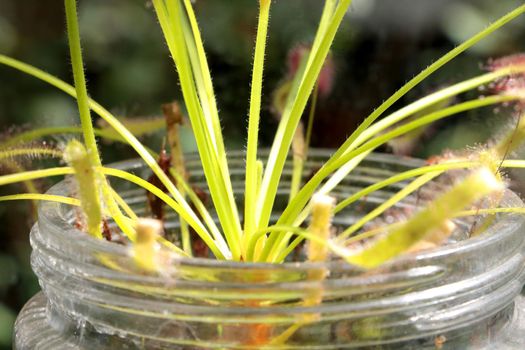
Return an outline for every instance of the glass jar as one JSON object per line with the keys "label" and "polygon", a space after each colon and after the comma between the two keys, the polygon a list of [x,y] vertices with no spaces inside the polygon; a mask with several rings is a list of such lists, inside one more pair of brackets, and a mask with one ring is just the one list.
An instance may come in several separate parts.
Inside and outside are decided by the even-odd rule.
{"label": "glass jar", "polygon": [[[126,246],[94,239],[73,227],[74,212],[68,205],[44,202],[40,207],[38,222],[31,231],[32,265],[43,289],[22,310],[15,325],[15,345],[17,350],[109,349],[336,349],[525,349],[525,302],[519,294],[525,282],[523,216],[502,213],[481,236],[465,240],[465,228],[454,234],[450,243],[436,249],[402,257],[372,272],[365,272],[338,260],[325,263],[306,263],[288,262],[280,265],[230,262],[207,259],[181,259],[176,261],[172,274],[165,276],[147,275],[135,270]],[[376,154],[370,156],[332,193],[341,199],[359,188],[421,164],[416,160]],[[233,187],[243,190],[243,156],[240,152],[231,158]],[[403,182],[370,196],[359,207],[376,205],[402,186]],[[121,187],[121,192],[135,207],[144,206],[144,192]],[[305,177],[327,158],[327,151],[314,150],[305,171]],[[198,167],[198,157],[189,157],[188,163],[193,183],[203,185],[203,176]],[[503,200],[503,206],[523,206],[521,200],[509,190]],[[50,189],[50,193],[63,195],[70,192],[67,180]],[[118,165],[141,174],[145,171],[141,163],[135,161]],[[322,303],[306,307],[303,301],[313,295],[322,296]],[[357,215],[350,210],[336,224],[347,225]],[[313,281],[308,276],[319,271],[329,272],[325,280]],[[413,206],[417,198],[409,197],[400,206]],[[287,167],[283,189],[289,184],[290,172]],[[279,194],[286,203],[286,189]]]}

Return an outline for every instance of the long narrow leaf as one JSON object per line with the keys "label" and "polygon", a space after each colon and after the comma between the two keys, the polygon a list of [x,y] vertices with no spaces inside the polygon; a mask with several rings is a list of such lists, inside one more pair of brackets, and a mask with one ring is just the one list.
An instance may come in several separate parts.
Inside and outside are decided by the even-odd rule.
{"label": "long narrow leaf", "polygon": [[[321,33],[322,38],[316,51],[310,53],[311,57],[298,91],[296,100],[291,109],[290,113],[283,116],[274,140],[261,186],[260,194],[258,198],[257,206],[258,214],[258,227],[264,227],[268,225],[283,168],[289,151],[292,139],[302,114],[305,108],[310,95],[313,89],[340,24],[346,13],[351,3],[351,0],[341,0],[338,4],[330,21],[325,33]],[[278,234],[271,234],[263,251],[263,256],[268,254],[269,251],[277,238]]]}
{"label": "long narrow leaf", "polygon": [[258,139],[263,77],[264,59],[266,48],[267,35],[271,1],[267,0],[259,0],[260,8],[255,50],[253,68],[253,73],[251,87],[248,133],[246,161],[245,190],[245,222],[244,237],[247,242],[250,236],[256,229],[256,214],[254,205],[258,191],[257,162]]}
{"label": "long narrow leaf", "polygon": [[[203,111],[196,84],[203,88],[204,84],[201,80],[203,73],[194,74],[195,69],[201,70],[197,51],[194,40],[189,40],[187,36],[188,30],[183,26],[186,22],[179,0],[167,0],[168,7],[162,0],[154,0],[154,5],[169,48],[178,70],[182,91],[197,142],[198,148],[207,182],[226,238],[232,250],[233,259],[238,260],[241,254],[240,248],[241,234],[241,229],[230,180],[225,165],[225,160],[218,153],[218,148],[213,141],[217,141],[212,122]],[[190,60],[189,54],[194,58]],[[195,82],[195,78],[200,80]]]}

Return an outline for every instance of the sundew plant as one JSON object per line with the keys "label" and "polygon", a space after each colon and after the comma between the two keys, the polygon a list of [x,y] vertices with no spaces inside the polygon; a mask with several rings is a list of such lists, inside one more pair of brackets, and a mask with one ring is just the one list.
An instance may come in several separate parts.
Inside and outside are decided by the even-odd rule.
{"label": "sundew plant", "polygon": [[[318,93],[317,82],[341,23],[345,18],[352,0],[325,0],[314,41],[301,60],[286,94],[273,143],[266,157],[261,155],[258,137],[263,79],[272,0],[253,1],[259,8],[248,113],[244,191],[234,193],[227,149],[225,147],[220,116],[211,76],[197,19],[190,0],[152,0],[152,5],[176,68],[184,102],[164,106],[168,151],[156,154],[137,139],[146,130],[159,128],[165,121],[149,121],[137,126],[118,119],[106,109],[89,97],[84,72],[76,0],[65,0],[66,18],[74,85],[69,84],[39,69],[0,54],[0,63],[44,81],[77,99],[81,126],[37,129],[0,141],[0,162],[16,171],[0,177],[0,185],[23,182],[28,192],[1,197],[0,200],[44,200],[65,203],[80,208],[78,225],[94,238],[112,240],[113,235],[120,236],[120,243],[128,245],[138,267],[149,273],[164,273],[169,270],[169,258],[211,257],[220,260],[279,263],[286,261],[296,250],[304,248],[303,241],[307,242],[303,260],[321,262],[336,257],[363,269],[376,267],[404,253],[442,245],[454,229],[453,219],[483,214],[487,223],[498,212],[524,212],[522,208],[500,208],[499,198],[505,188],[503,172],[507,168],[525,168],[525,162],[509,158],[525,136],[525,124],[519,116],[525,95],[525,56],[518,55],[491,61],[487,72],[446,87],[394,111],[391,108],[404,95],[448,62],[525,12],[524,4],[494,22],[420,72],[371,113],[314,174],[304,174]],[[515,104],[518,124],[509,134],[494,138],[492,142],[469,152],[439,157],[434,162],[403,172],[365,188],[344,199],[329,195],[373,150],[399,137],[439,120],[478,108]],[[163,234],[163,215],[151,208],[156,219],[140,218],[110,185],[109,178],[117,177],[141,187],[149,193],[149,205],[166,206],[177,214],[180,230],[174,240]],[[97,147],[97,137],[129,144],[153,173],[148,180],[124,170],[104,167]],[[197,189],[193,188],[184,164],[184,157],[178,134],[182,110],[187,110],[207,185],[202,191],[208,194],[214,211],[210,210]],[[408,196],[447,173],[453,172],[453,183],[428,201],[401,222],[382,224],[378,218]],[[331,228],[332,218],[375,191],[405,181],[407,185],[373,210],[364,214],[348,227]],[[32,181],[50,176],[73,175],[78,185],[69,197],[35,193]],[[272,219],[285,164],[290,157],[294,167],[286,207],[276,220]],[[64,159],[66,166],[27,171],[17,166],[16,160],[22,157],[54,157]],[[62,147],[43,146],[37,141],[50,133],[82,133],[83,140],[72,140]],[[490,87],[482,97],[453,104],[454,98],[480,87]],[[102,129],[93,127],[92,112],[100,117],[112,128]],[[120,233],[112,233],[107,222],[115,222]],[[197,252],[197,241],[210,251]],[[380,222],[372,229],[367,228],[370,222]]]}

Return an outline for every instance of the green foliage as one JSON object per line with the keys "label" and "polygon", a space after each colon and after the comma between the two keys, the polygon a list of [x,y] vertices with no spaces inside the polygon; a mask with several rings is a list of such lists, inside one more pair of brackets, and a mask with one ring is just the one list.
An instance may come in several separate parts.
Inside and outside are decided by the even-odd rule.
{"label": "green foliage", "polygon": [[[71,141],[64,150],[64,157],[71,167],[53,168],[0,176],[0,185],[74,173],[79,184],[78,199],[35,194],[4,196],[0,200],[49,200],[81,206],[86,217],[87,232],[102,239],[102,222],[107,218],[113,219],[133,244],[150,253],[152,244],[159,242],[171,251],[183,256],[192,256],[190,229],[206,244],[216,259],[281,263],[304,239],[311,240],[310,247],[322,255],[314,261],[328,260],[328,253],[341,254],[350,262],[365,267],[374,267],[407,251],[464,209],[470,208],[479,197],[502,189],[486,187],[487,191],[481,191],[477,168],[487,166],[496,172],[495,164],[518,167],[524,163],[501,162],[510,149],[509,142],[522,142],[521,122],[518,129],[493,149],[486,149],[493,159],[488,161],[482,152],[399,174],[362,190],[334,205],[335,214],[369,194],[393,183],[413,179],[406,187],[332,238],[328,229],[316,229],[313,198],[327,195],[371,152],[381,146],[441,119],[475,109],[523,100],[523,91],[511,90],[453,104],[454,97],[507,77],[521,77],[525,72],[523,64],[510,64],[439,90],[379,119],[386,112],[409,91],[454,58],[524,12],[524,4],[462,43],[413,78],[373,112],[309,180],[302,178],[312,132],[312,121],[316,110],[317,82],[341,24],[351,4],[351,0],[325,0],[314,41],[289,83],[278,127],[266,163],[259,158],[259,130],[266,50],[272,1],[260,0],[251,83],[243,209],[239,209],[231,181],[230,170],[211,74],[193,5],[190,0],[152,0],[168,48],[176,66],[184,102],[195,138],[210,195],[219,225],[188,182],[177,128],[168,126],[167,133],[174,164],[168,169],[161,167],[152,153],[136,137],[163,127],[163,121],[158,119],[143,120],[132,123],[118,119],[88,96],[82,56],[75,0],[65,0],[66,14],[74,87],[36,68],[2,55],[0,62],[49,83],[77,99],[81,127],[47,128],[24,133],[4,142],[0,152],[0,159],[23,155],[55,155],[54,151],[16,146],[57,131],[83,134],[85,142]],[[430,202],[428,207],[361,251],[350,257],[345,244],[369,223],[402,200],[447,171],[457,168],[474,170],[474,175],[467,176],[442,197]],[[135,226],[139,218],[109,185],[106,176],[118,177],[148,190],[178,214],[181,220],[183,250],[157,235],[144,244]],[[102,137],[129,144],[150,168],[159,182],[158,186],[125,171],[102,167],[95,137]],[[274,225],[270,220],[283,174],[285,163],[291,151],[295,155],[290,198],[285,210]],[[101,128],[94,128],[90,110],[101,116],[105,123]],[[136,261],[149,271],[158,271],[153,266],[155,259]],[[310,111],[305,131],[301,120],[310,101]],[[307,230],[300,228],[310,215],[313,221]],[[433,222],[424,231],[421,222]],[[430,216],[439,207],[438,216]],[[453,203],[447,211],[445,202]]]}

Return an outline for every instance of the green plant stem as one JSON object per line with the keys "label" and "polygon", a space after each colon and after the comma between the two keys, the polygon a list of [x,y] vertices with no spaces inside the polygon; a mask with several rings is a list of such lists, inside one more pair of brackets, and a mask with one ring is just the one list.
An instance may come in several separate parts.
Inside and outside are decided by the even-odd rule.
{"label": "green plant stem", "polygon": [[468,216],[487,215],[491,215],[500,213],[507,214],[525,214],[525,208],[521,207],[504,207],[502,208],[495,208],[479,209],[462,211],[454,215],[454,217],[464,217]]}
{"label": "green plant stem", "polygon": [[92,121],[88,102],[89,100],[84,72],[84,68],[81,50],[80,37],[78,21],[76,0],[65,0],[65,6],[67,29],[71,59],[79,112],[85,142],[91,161],[94,166],[100,166],[101,162],[93,129]]}
{"label": "green plant stem", "polygon": [[75,172],[71,167],[56,167],[47,169],[27,171],[22,173],[4,175],[0,176],[0,186],[15,183],[44,178],[55,176],[60,176],[72,174]]}
{"label": "green plant stem", "polygon": [[62,196],[45,194],[33,193],[23,193],[21,194],[10,195],[4,196],[0,196],[0,202],[7,201],[24,200],[43,201],[47,201],[61,203],[76,206],[80,206],[80,202],[79,199]]}
{"label": "green plant stem", "polygon": [[115,197],[118,197],[118,195],[111,187],[104,176],[102,179],[102,184],[101,188],[102,192],[102,198],[106,209],[109,215],[115,222],[121,231],[133,242],[136,235],[134,227],[134,223],[132,222],[122,213]]}
{"label": "green plant stem", "polygon": [[62,158],[62,152],[54,149],[49,148],[45,148],[29,147],[30,148],[26,148],[0,149],[0,162],[4,159],[11,159],[22,156],[26,156],[30,158],[43,157]]}
{"label": "green plant stem", "polygon": [[246,245],[256,228],[256,214],[254,205],[258,192],[257,157],[259,125],[261,106],[261,100],[263,80],[264,61],[268,31],[271,1],[267,0],[260,0],[259,3],[260,8],[255,49],[251,87],[250,103],[248,125],[248,132],[246,162],[245,187],[245,213],[243,245],[246,251]]}
{"label": "green plant stem", "polygon": [[508,168],[525,168],[525,160],[505,160],[501,162],[501,167]]}
{"label": "green plant stem", "polygon": [[117,205],[122,208],[128,217],[132,220],[136,222],[139,218],[136,214],[122,197],[111,187],[109,187],[112,195]]}

